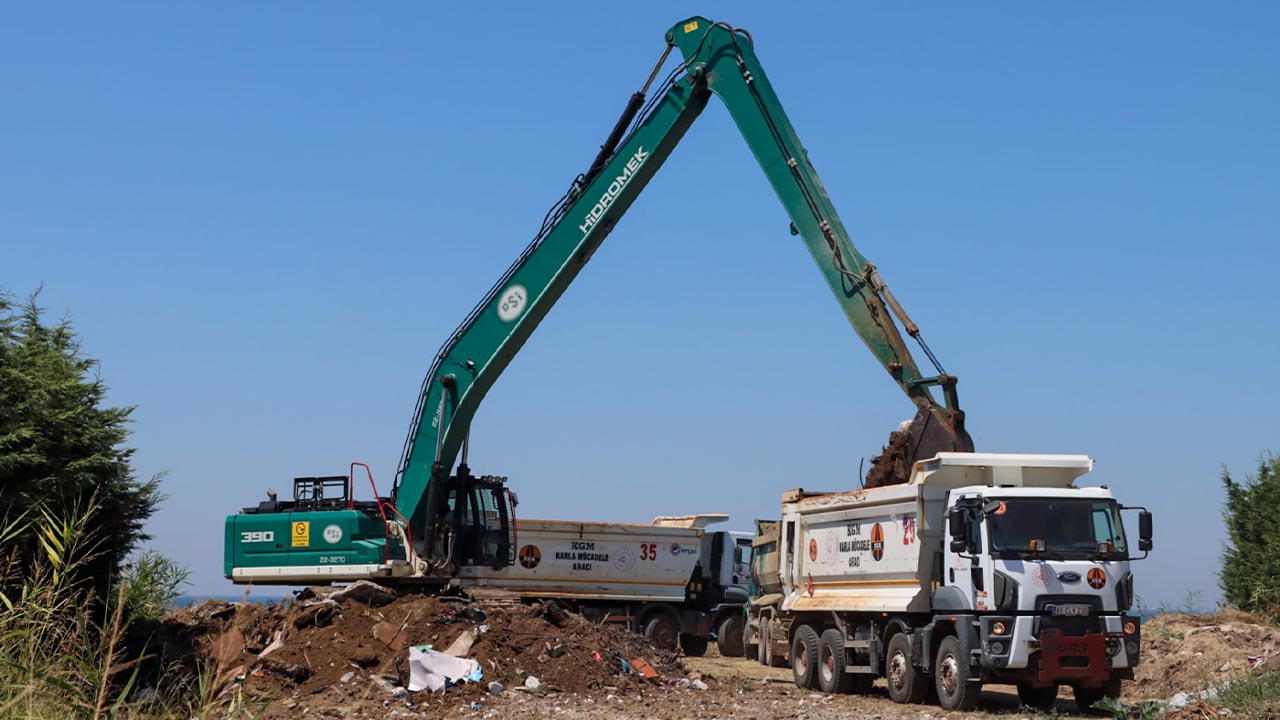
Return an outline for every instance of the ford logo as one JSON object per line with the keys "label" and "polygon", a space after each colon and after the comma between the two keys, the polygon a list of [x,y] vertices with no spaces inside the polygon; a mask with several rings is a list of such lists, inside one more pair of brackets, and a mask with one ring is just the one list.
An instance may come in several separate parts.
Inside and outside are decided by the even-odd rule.
{"label": "ford logo", "polygon": [[1075,572],[1062,572],[1057,576],[1059,580],[1065,583],[1078,583],[1081,579],[1081,575]]}

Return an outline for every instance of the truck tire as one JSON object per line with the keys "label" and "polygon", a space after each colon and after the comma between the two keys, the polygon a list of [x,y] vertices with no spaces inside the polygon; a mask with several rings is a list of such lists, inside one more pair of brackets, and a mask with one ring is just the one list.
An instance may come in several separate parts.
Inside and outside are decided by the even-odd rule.
{"label": "truck tire", "polygon": [[666,650],[674,650],[677,646],[679,638],[679,627],[677,621],[670,615],[661,611],[653,614],[646,621],[643,633],[644,637],[657,647]]}
{"label": "truck tire", "polygon": [[1058,693],[1057,685],[1038,687],[1020,683],[1017,687],[1017,694],[1022,705],[1039,710],[1047,711],[1053,709]]}
{"label": "truck tire", "polygon": [[959,639],[954,635],[949,635],[940,642],[934,666],[934,680],[940,706],[948,710],[971,711],[977,706],[981,691],[981,684],[977,679],[971,678],[968,660],[961,651]]}
{"label": "truck tire", "polygon": [[1118,700],[1122,690],[1122,679],[1113,679],[1106,682],[1102,687],[1083,687],[1077,686],[1073,688],[1075,701],[1080,711],[1084,712],[1092,709],[1095,704],[1099,702],[1105,697]]}
{"label": "truck tire", "polygon": [[767,646],[762,634],[764,625],[767,620],[760,620],[761,632],[757,634],[755,646],[757,662],[762,665],[768,665],[768,659],[765,652]]}
{"label": "truck tire", "polygon": [[701,657],[706,654],[709,644],[709,638],[705,636],[696,636],[689,634],[680,634],[680,646],[686,656],[693,657]]}
{"label": "truck tire", "polygon": [[740,657],[744,655],[745,643],[745,623],[744,616],[736,613],[724,618],[717,629],[717,646],[721,655],[725,657]]}
{"label": "truck tire", "polygon": [[803,689],[815,688],[815,677],[818,671],[819,637],[816,631],[809,625],[805,624],[797,628],[792,641],[790,655],[793,677],[796,687]]}
{"label": "truck tire", "polygon": [[928,696],[928,687],[930,678],[913,665],[911,658],[911,636],[901,632],[896,634],[890,639],[886,653],[885,672],[889,695],[894,702],[906,704],[922,704]]}
{"label": "truck tire", "polygon": [[762,634],[761,641],[762,653],[764,660],[764,664],[769,667],[782,668],[788,666],[787,658],[778,656],[775,651],[774,642],[771,629],[772,623],[766,620],[762,622],[762,626],[761,630]]}
{"label": "truck tire", "polygon": [[843,633],[835,628],[829,628],[823,632],[819,639],[818,666],[818,686],[821,691],[832,694],[864,694],[870,691],[874,678],[868,674],[853,674],[846,672],[848,662]]}

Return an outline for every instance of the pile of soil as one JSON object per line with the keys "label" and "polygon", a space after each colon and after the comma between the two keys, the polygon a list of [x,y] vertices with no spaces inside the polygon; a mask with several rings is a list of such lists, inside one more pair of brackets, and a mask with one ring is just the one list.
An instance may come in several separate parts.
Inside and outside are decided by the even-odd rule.
{"label": "pile of soil", "polygon": [[1280,666],[1280,630],[1244,612],[1225,610],[1213,615],[1163,614],[1143,623],[1143,655],[1134,681],[1126,684],[1125,699],[1167,699],[1178,693],[1191,693],[1217,686],[1254,668]]}
{"label": "pile of soil", "polygon": [[[300,709],[324,715],[340,709],[342,718],[365,711],[383,713],[393,707],[419,712],[438,704],[463,705],[491,698],[490,681],[504,686],[500,694],[525,693],[529,695],[635,693],[665,689],[666,683],[692,679],[674,651],[660,650],[622,627],[593,622],[551,603],[528,605],[515,602],[412,594],[398,595],[379,588],[373,595],[326,598],[323,591],[305,593],[297,600],[275,605],[210,601],[172,613],[164,622],[170,633],[195,639],[188,643],[213,671],[220,695],[240,704],[269,704],[263,718],[295,717]],[[463,656],[478,661],[483,673],[483,682],[453,685],[440,695],[409,691],[409,647],[427,645],[443,652],[464,634],[475,638]]]}

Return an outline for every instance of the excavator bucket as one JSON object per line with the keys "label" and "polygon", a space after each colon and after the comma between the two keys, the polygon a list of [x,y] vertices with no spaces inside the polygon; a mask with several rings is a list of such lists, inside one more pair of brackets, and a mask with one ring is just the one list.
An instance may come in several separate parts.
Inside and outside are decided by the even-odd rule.
{"label": "excavator bucket", "polygon": [[871,460],[871,467],[864,484],[866,489],[909,482],[914,462],[935,456],[938,452],[974,452],[974,443],[964,427],[964,412],[959,410],[949,411],[936,407],[920,408],[912,421],[904,428],[891,432],[888,445],[883,448],[880,454]]}

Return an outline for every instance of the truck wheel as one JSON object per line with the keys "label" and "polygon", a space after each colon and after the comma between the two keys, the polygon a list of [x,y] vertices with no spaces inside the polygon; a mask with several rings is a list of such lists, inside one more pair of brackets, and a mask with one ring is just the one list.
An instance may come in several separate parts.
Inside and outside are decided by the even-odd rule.
{"label": "truck wheel", "polygon": [[1118,700],[1122,690],[1122,679],[1113,679],[1106,682],[1102,687],[1083,687],[1077,686],[1073,688],[1076,703],[1080,711],[1088,711],[1097,703],[1105,697]]}
{"label": "truck wheel", "polygon": [[920,704],[924,702],[928,694],[929,677],[914,667],[911,658],[911,637],[905,633],[898,633],[891,638],[886,652],[885,673],[890,697],[894,702],[908,704]]}
{"label": "truck wheel", "polygon": [[962,654],[959,639],[954,635],[949,635],[941,641],[934,666],[934,678],[940,706],[948,710],[957,710],[968,711],[975,709],[980,696],[981,684],[970,677],[968,659]]}
{"label": "truck wheel", "polygon": [[657,612],[646,621],[643,636],[655,646],[665,650],[674,650],[677,646],[679,635],[679,628],[676,620],[665,612]]}
{"label": "truck wheel", "polygon": [[761,645],[763,649],[764,664],[769,667],[782,668],[788,666],[787,658],[777,655],[771,628],[773,624],[769,621],[765,621],[762,625],[762,632]]}
{"label": "truck wheel", "polygon": [[792,641],[790,655],[793,677],[796,687],[803,689],[813,688],[815,684],[815,676],[818,670],[819,638],[817,632],[808,624],[798,627]]}
{"label": "truck wheel", "polygon": [[1017,687],[1017,693],[1021,703],[1026,706],[1039,710],[1050,710],[1054,708],[1059,688],[1055,685],[1044,687],[1038,687],[1020,683]]}
{"label": "truck wheel", "polygon": [[756,651],[756,657],[759,664],[767,666],[768,662],[765,652],[767,646],[763,634],[763,629],[768,619],[760,619],[760,629],[756,637],[756,642],[754,646]]}
{"label": "truck wheel", "polygon": [[734,614],[727,617],[720,623],[717,633],[717,646],[721,655],[725,657],[740,657],[744,655],[745,639],[745,622],[742,614]]}
{"label": "truck wheel", "polygon": [[680,637],[680,646],[686,656],[693,657],[701,657],[706,654],[709,644],[709,638],[705,636],[700,637],[688,634],[682,634]]}
{"label": "truck wheel", "polygon": [[830,628],[823,632],[819,640],[819,656],[818,679],[819,690],[832,694],[847,694],[854,693],[863,694],[869,691],[873,677],[863,674],[854,675],[846,672],[847,656],[843,635],[839,629]]}

